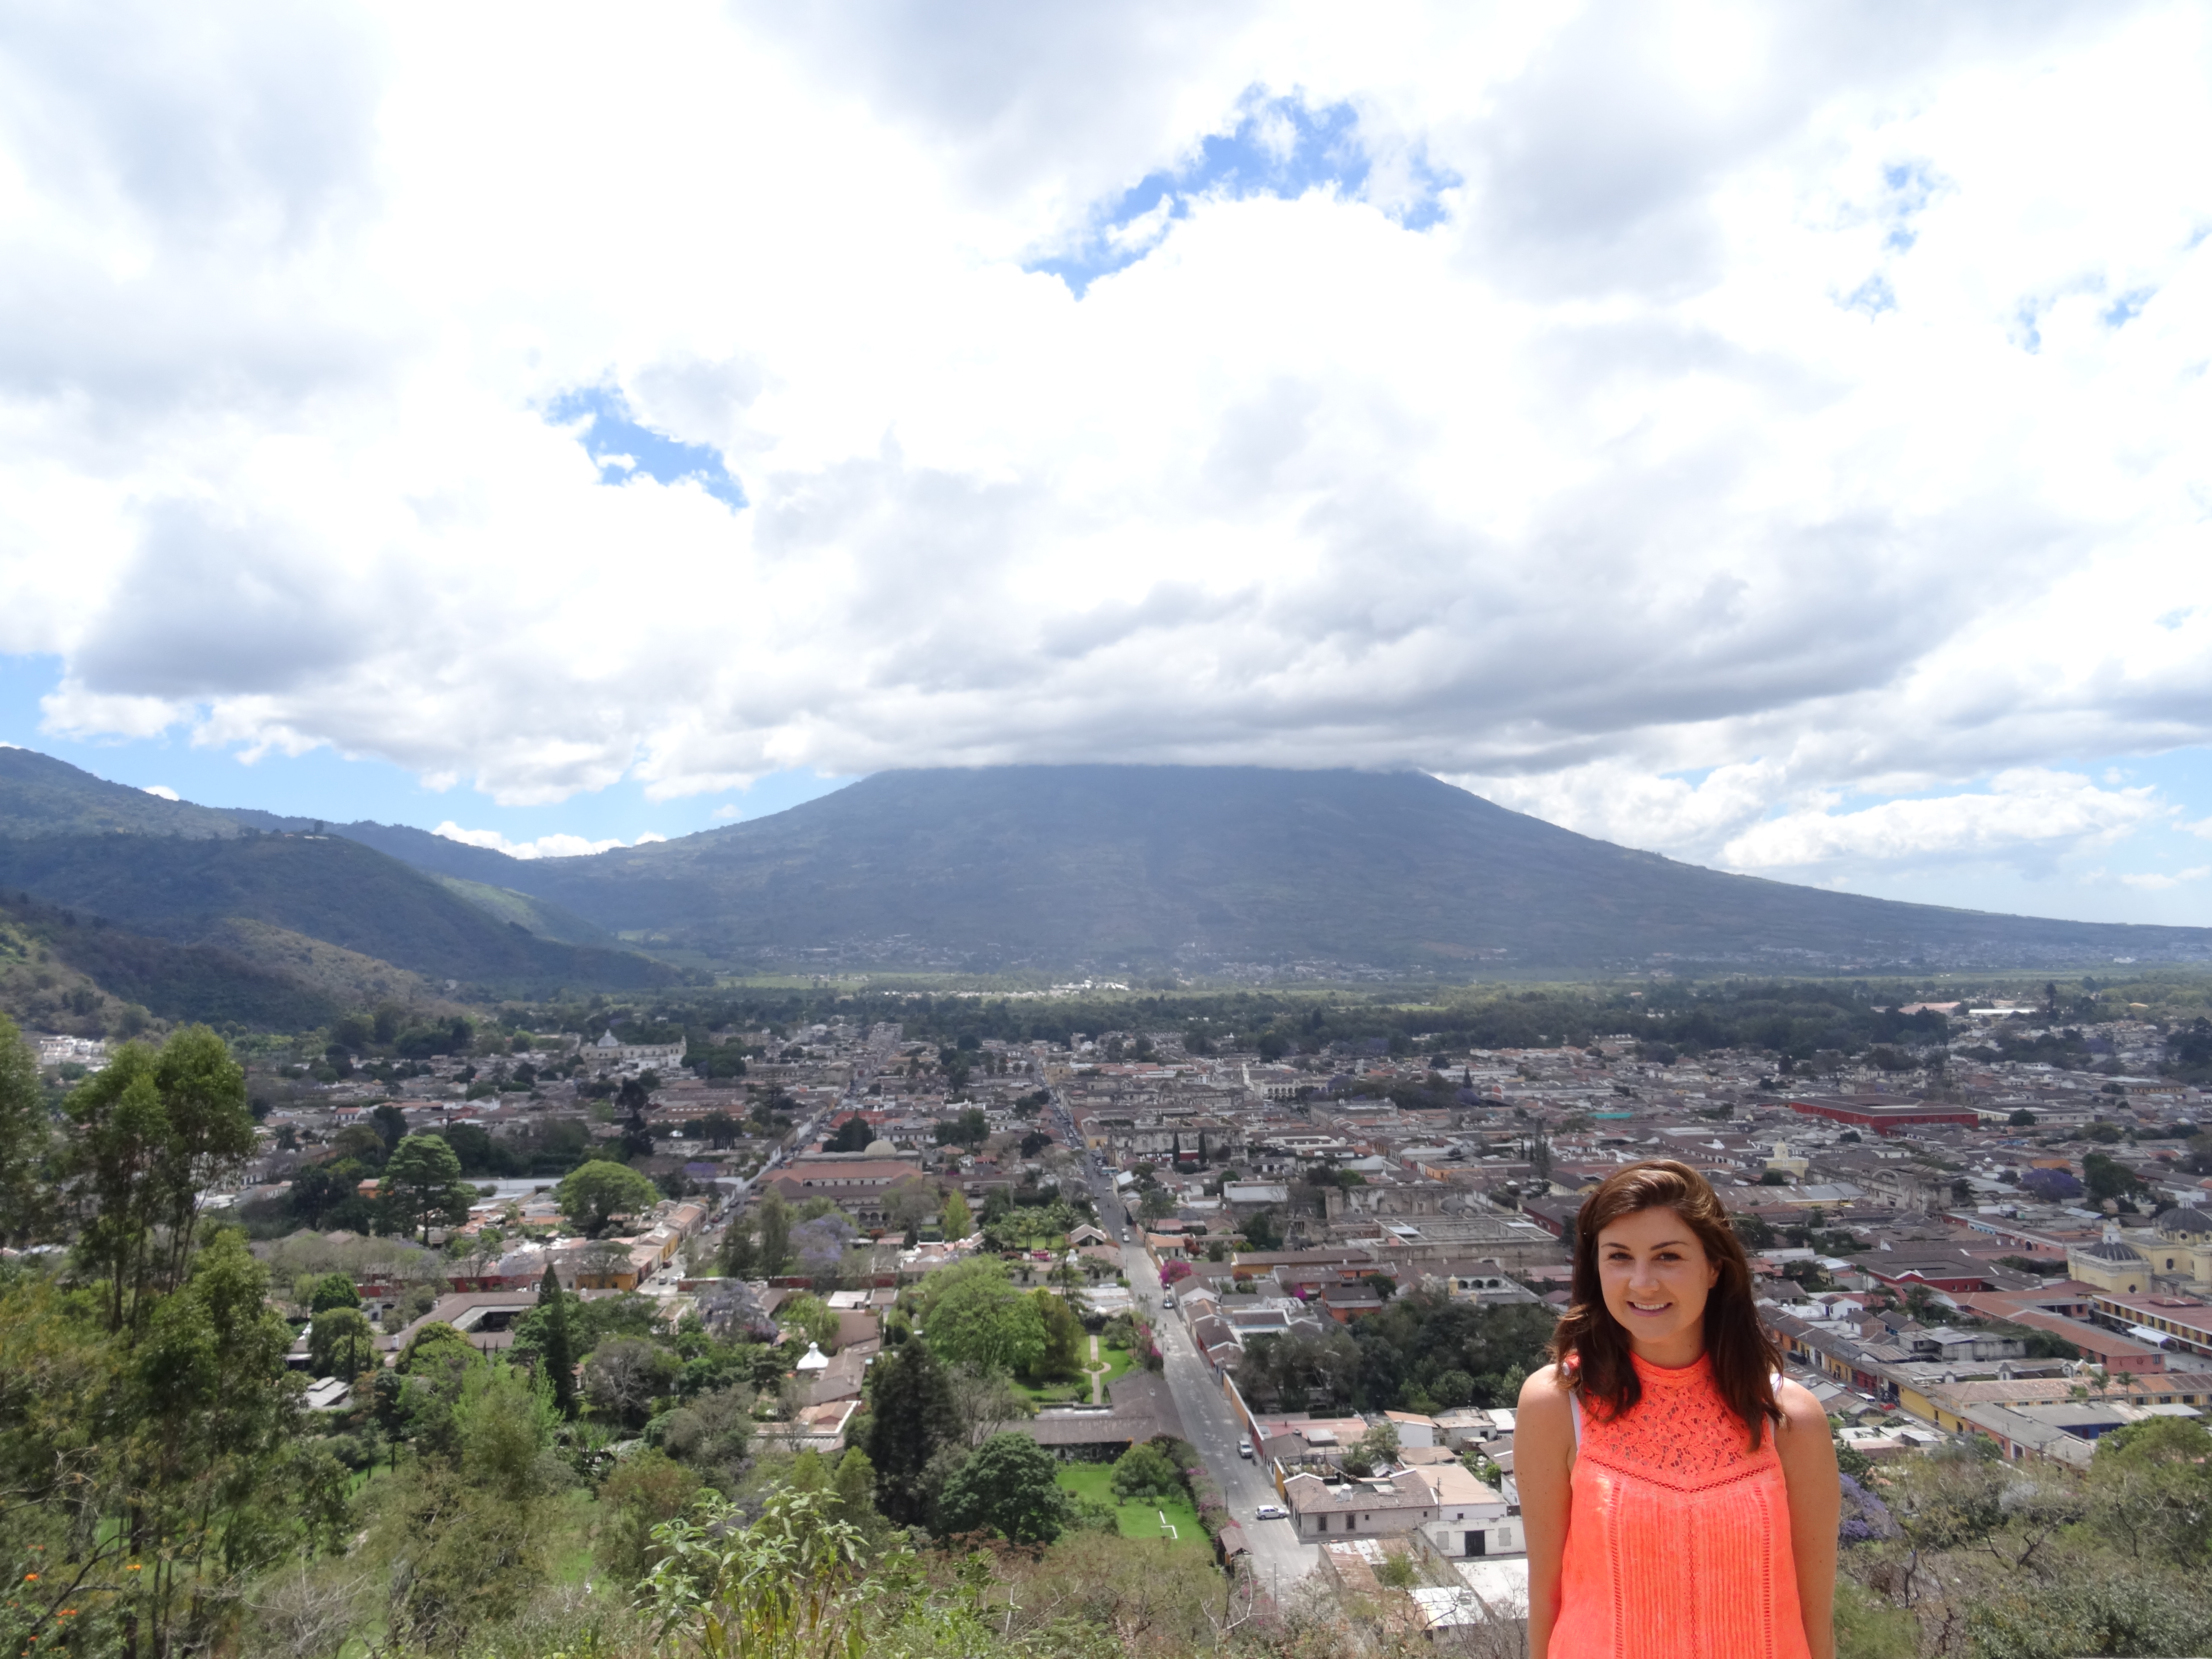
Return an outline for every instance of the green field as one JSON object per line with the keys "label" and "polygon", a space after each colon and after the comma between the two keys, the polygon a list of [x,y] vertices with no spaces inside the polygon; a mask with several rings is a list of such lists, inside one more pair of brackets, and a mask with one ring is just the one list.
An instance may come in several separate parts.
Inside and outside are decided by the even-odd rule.
{"label": "green field", "polygon": [[1164,1504],[1152,1502],[1117,1504],[1111,1485],[1112,1466],[1108,1464],[1079,1464],[1062,1467],[1056,1478],[1065,1489],[1116,1507],[1120,1534],[1123,1538],[1170,1538],[1159,1520],[1164,1512],[1167,1523],[1176,1528],[1176,1540],[1185,1547],[1208,1551],[1212,1548],[1200,1527],[1195,1509],[1186,1498]]}

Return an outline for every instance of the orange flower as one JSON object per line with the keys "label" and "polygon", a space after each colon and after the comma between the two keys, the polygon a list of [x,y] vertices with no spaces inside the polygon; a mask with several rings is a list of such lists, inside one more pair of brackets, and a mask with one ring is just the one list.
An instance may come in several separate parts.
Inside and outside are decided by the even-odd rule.
{"label": "orange flower", "polygon": [[39,1577],[37,1573],[26,1573],[24,1582],[36,1582]]}
{"label": "orange flower", "polygon": [[133,1563],[129,1565],[126,1571],[141,1571],[140,1564]]}

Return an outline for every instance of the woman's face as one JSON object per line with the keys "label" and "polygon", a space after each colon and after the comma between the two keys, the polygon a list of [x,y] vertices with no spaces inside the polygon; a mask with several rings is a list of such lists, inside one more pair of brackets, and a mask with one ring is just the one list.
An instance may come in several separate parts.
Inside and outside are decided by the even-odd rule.
{"label": "woman's face", "polygon": [[1710,1258],[1694,1231],[1672,1209],[1656,1206],[1631,1213],[1602,1228],[1597,1240],[1597,1261],[1606,1307],[1627,1334],[1634,1352],[1650,1363],[1671,1368],[1693,1364],[1704,1350],[1703,1316],[1708,1297],[1719,1275],[1719,1264]]}

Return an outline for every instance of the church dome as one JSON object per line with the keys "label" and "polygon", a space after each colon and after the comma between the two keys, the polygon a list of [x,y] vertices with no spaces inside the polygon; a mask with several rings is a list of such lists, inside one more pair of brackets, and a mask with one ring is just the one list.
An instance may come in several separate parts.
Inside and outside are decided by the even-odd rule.
{"label": "church dome", "polygon": [[2212,1234],[2212,1216],[2196,1207],[2182,1207],[2167,1211],[2155,1218],[2154,1224],[2158,1233],[2166,1237],[2186,1237]]}
{"label": "church dome", "polygon": [[2144,1263],[2146,1259],[2133,1247],[2117,1238],[2108,1238],[2095,1244],[2081,1248],[2077,1253],[2086,1259],[2118,1265]]}
{"label": "church dome", "polygon": [[870,1142],[865,1150],[867,1154],[872,1156],[879,1155],[888,1156],[896,1154],[896,1148],[890,1141],[879,1138]]}

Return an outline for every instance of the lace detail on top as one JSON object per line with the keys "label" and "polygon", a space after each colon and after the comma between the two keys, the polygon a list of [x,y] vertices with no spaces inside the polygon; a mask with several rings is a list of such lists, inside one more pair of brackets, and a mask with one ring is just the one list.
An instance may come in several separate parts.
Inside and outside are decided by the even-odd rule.
{"label": "lace detail on top", "polygon": [[1610,1418],[1601,1405],[1585,1411],[1577,1455],[1680,1492],[1702,1490],[1759,1474],[1778,1462],[1772,1433],[1763,1433],[1759,1451],[1751,1451],[1747,1427],[1728,1407],[1713,1382],[1710,1356],[1702,1356],[1693,1365],[1678,1369],[1660,1368],[1632,1355],[1642,1389],[1641,1401],[1622,1417]]}

